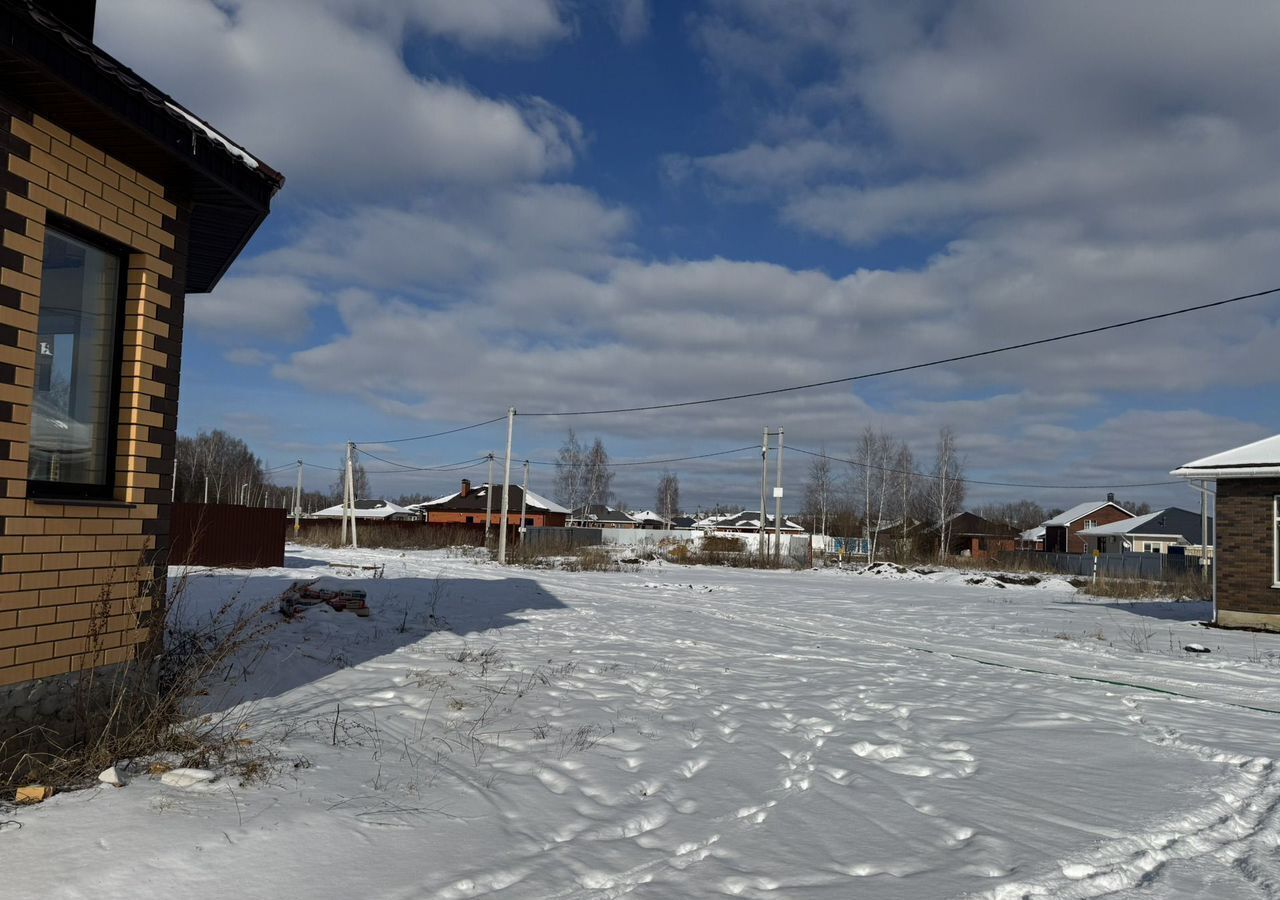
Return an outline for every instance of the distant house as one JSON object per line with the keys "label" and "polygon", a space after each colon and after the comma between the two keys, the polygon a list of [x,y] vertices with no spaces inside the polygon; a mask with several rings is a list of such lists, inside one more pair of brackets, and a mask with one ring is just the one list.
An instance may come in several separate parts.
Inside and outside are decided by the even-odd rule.
{"label": "distant house", "polygon": [[[1202,521],[1200,513],[1176,507],[1170,507],[1149,514],[1081,530],[1078,535],[1086,541],[1089,551],[1096,550],[1101,553],[1169,553],[1173,551],[1193,551],[1194,555],[1201,555],[1202,533]],[[1209,533],[1212,534],[1212,518],[1209,518]]]}
{"label": "distant house", "polygon": [[1044,550],[1050,552],[1082,554],[1090,550],[1086,540],[1080,537],[1079,531],[1132,518],[1133,514],[1114,502],[1114,495],[1108,494],[1106,500],[1081,503],[1042,524],[1045,529]]}
{"label": "distant house", "polygon": [[[364,520],[387,521],[422,521],[422,515],[416,511],[382,499],[357,499],[352,512],[356,518]],[[340,504],[316,512],[310,517],[342,519],[344,507]]]}
{"label": "distant house", "polygon": [[1021,532],[1016,542],[1018,550],[1043,551],[1045,548],[1045,542],[1046,528],[1043,524],[1034,528]]}
{"label": "distant house", "polygon": [[590,504],[573,510],[570,520],[571,524],[584,527],[599,528],[634,529],[641,527],[640,523],[625,512],[602,504]]}
{"label": "distant house", "polygon": [[[499,528],[502,520],[503,485],[493,485],[490,498],[490,485],[486,483],[474,488],[469,479],[462,479],[460,490],[453,494],[409,507],[413,511],[421,513],[429,526],[459,525],[488,525]],[[523,527],[565,527],[569,510],[529,490],[526,502],[523,490],[519,485],[511,485],[508,492],[508,527],[520,526],[522,503],[525,511]]]}
{"label": "distant house", "polygon": [[652,510],[642,510],[640,511],[628,511],[627,515],[638,523],[638,527],[643,529],[658,530],[668,529],[673,527],[671,521]]}
{"label": "distant house", "polygon": [[1214,595],[1215,622],[1225,626],[1280,630],[1280,435],[1190,462],[1170,473],[1193,481],[1216,482],[1214,543],[1215,549]]}
{"label": "distant house", "polygon": [[[948,527],[948,555],[984,558],[998,552],[1015,550],[1019,532],[1007,524],[992,521],[973,513],[965,511],[954,516]],[[934,548],[938,543],[937,526],[931,529]]]}
{"label": "distant house", "polygon": [[671,524],[673,528],[680,529],[692,529],[697,521],[695,517],[683,515],[673,517]]}
{"label": "distant house", "polygon": [[[706,531],[720,533],[758,533],[760,529],[760,511],[742,511],[742,512],[719,516],[711,516],[696,522],[695,527]],[[783,516],[781,532],[795,534],[806,534],[804,527]],[[765,514],[765,527],[771,534],[775,529],[775,516]]]}

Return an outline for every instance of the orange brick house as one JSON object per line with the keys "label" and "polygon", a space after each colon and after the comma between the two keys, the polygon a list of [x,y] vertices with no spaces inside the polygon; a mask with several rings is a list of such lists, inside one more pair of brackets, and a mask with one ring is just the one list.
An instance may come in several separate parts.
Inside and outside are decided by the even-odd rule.
{"label": "orange brick house", "polygon": [[[460,492],[410,507],[422,514],[428,526],[485,525],[487,520],[492,527],[499,527],[502,520],[502,485],[494,485],[491,500],[488,496],[491,486],[487,483],[474,488],[468,479],[462,479]],[[524,527],[565,527],[568,510],[529,490],[526,500],[521,486],[511,485],[508,496],[508,527],[521,527],[520,515],[523,501]]]}
{"label": "orange brick house", "polygon": [[0,740],[28,685],[39,679],[43,698],[78,669],[125,662],[151,637],[152,605],[162,597],[174,458],[185,294],[210,292],[266,216],[283,177],[232,144],[92,43],[93,0],[0,0],[0,466]]}

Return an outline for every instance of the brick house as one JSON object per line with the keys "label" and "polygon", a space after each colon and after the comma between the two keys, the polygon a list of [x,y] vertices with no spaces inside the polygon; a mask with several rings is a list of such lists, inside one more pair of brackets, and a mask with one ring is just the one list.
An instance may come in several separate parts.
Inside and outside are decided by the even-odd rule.
{"label": "brick house", "polygon": [[1216,482],[1214,534],[1214,622],[1227,627],[1244,627],[1280,631],[1280,434],[1247,445],[1196,460],[1174,470],[1171,474],[1203,483]]}
{"label": "brick house", "polygon": [[[1019,534],[1018,530],[1003,523],[991,521],[971,512],[964,511],[953,517],[948,528],[948,555],[976,558],[987,558],[996,553],[1015,550]],[[938,542],[938,535],[935,527],[932,536],[934,549]]]}
{"label": "brick house", "polygon": [[[492,499],[489,498],[490,485],[486,483],[474,488],[468,479],[462,479],[460,492],[408,508],[422,514],[428,526],[456,525],[485,525],[487,520],[492,527],[499,527],[502,520],[502,485],[494,485]],[[565,527],[569,510],[529,490],[525,501],[523,488],[511,484],[508,494],[508,527],[520,527],[522,501],[524,509],[524,527]]]}
{"label": "brick house", "polygon": [[1125,520],[1134,517],[1131,513],[1114,502],[1114,495],[1108,493],[1106,501],[1093,501],[1079,504],[1042,524],[1045,530],[1043,549],[1048,552],[1083,554],[1091,549],[1086,539],[1079,534],[1082,530]]}
{"label": "brick house", "polygon": [[72,672],[126,662],[151,638],[153,604],[162,601],[174,455],[185,294],[210,292],[263,220],[284,178],[218,134],[93,44],[94,0],[0,0],[0,392],[0,740],[36,680],[45,699],[71,690]]}

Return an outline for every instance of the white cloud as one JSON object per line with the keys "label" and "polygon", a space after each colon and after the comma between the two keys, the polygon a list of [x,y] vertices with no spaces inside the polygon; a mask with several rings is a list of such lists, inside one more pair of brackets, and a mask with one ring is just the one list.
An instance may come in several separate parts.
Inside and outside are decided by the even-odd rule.
{"label": "white cloud", "polygon": [[268,365],[276,360],[276,356],[258,348],[242,347],[228,350],[223,357],[232,364],[249,367],[259,367]]}
{"label": "white cloud", "polygon": [[[378,30],[358,26],[317,5],[294,0],[252,0],[224,10],[205,0],[175,0],[158,6],[145,0],[118,0],[99,11],[98,41],[225,133],[286,174],[294,191],[322,195],[328,203],[370,191],[404,191],[440,183],[487,183],[538,178],[571,166],[582,128],[572,115],[536,97],[520,101],[489,99],[457,83],[416,76],[406,68],[397,42]],[[407,5],[385,14],[408,16]]]}
{"label": "white cloud", "polygon": [[716,0],[698,21],[700,41],[736,103],[750,109],[762,137],[742,147],[690,161],[688,167],[724,184],[777,189],[785,222],[855,244],[898,235],[946,236],[992,222],[1012,228],[1030,219],[1073,223],[1094,237],[1159,233],[1200,236],[1212,229],[1246,232],[1280,215],[1280,180],[1272,163],[1280,149],[1280,109],[1272,102],[1273,35],[1280,19],[1270,4],[1234,3],[1230,12],[1198,4],[1077,2],[1046,8],[981,0],[962,4],[812,2],[782,5],[752,0]]}
{"label": "white cloud", "polygon": [[286,345],[306,337],[310,327],[310,312],[325,300],[323,296],[301,279],[278,275],[232,275],[224,278],[210,295],[190,297],[186,306],[186,320],[197,328],[230,336],[239,336],[245,333],[276,337]]}
{"label": "white cloud", "polygon": [[262,272],[287,272],[310,278],[325,278],[407,292],[439,293],[445,287],[483,282],[504,274],[552,267],[575,271],[602,271],[608,266],[633,221],[627,209],[608,206],[593,193],[569,184],[537,184],[487,189],[441,190],[402,206],[364,205],[338,215],[317,213],[306,218],[294,240],[283,248],[262,255],[246,265]]}
{"label": "white cloud", "polygon": [[468,48],[505,47],[533,48],[564,38],[570,30],[555,0],[403,0],[323,0],[327,5],[355,24],[382,28],[402,40],[407,29],[414,29],[452,40]]}

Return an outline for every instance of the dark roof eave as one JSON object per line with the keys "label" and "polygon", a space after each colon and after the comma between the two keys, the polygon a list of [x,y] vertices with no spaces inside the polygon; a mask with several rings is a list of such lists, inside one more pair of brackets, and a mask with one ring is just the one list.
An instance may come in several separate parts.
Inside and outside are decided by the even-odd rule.
{"label": "dark roof eave", "polygon": [[[185,290],[195,293],[211,291],[269,213],[271,199],[284,183],[283,175],[263,164],[251,165],[169,107],[171,99],[100,49],[86,41],[26,0],[0,0],[0,55],[31,71],[31,91],[44,101],[56,101],[67,116],[75,115],[78,136],[104,144],[103,150],[144,172],[148,169],[133,160],[145,156],[153,174],[157,165],[187,173],[194,232],[206,225],[204,242],[193,242]],[[9,87],[22,96],[20,79],[10,79]],[[148,149],[136,148],[138,138],[146,142]]]}

